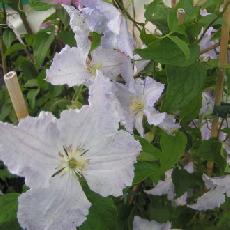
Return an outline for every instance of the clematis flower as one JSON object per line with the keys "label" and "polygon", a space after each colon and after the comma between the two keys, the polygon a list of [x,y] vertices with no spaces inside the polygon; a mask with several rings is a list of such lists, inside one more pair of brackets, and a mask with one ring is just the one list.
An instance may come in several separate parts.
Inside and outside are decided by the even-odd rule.
{"label": "clematis flower", "polygon": [[205,175],[203,175],[203,179],[207,188],[209,191],[198,198],[196,203],[188,206],[189,207],[196,210],[203,211],[211,209],[218,208],[225,202],[225,195],[230,198],[230,175],[222,176],[224,177],[219,177],[211,178]]}
{"label": "clematis flower", "polygon": [[[122,190],[127,186],[131,186],[134,173],[134,164],[140,151],[140,147],[139,143],[135,141],[131,135],[124,131],[117,131],[118,124],[111,114],[107,111],[97,110],[97,106],[90,105],[84,107],[80,110],[71,110],[62,112],[58,120],[52,114],[43,112],[36,118],[28,117],[21,121],[17,127],[6,123],[0,123],[0,157],[12,173],[25,177],[26,184],[30,189],[19,197],[18,212],[18,220],[22,228],[29,230],[36,230],[45,229],[49,230],[60,229],[74,230],[86,220],[91,205],[83,191],[78,178],[84,178],[89,185],[90,189],[103,196],[111,195],[116,196],[122,195]],[[100,118],[103,113],[103,119]]]}
{"label": "clematis flower", "polygon": [[150,221],[146,219],[141,218],[137,216],[135,216],[133,224],[133,230],[170,230],[171,228],[171,224],[170,222],[164,223],[162,224],[157,222],[153,220]]}
{"label": "clematis flower", "polygon": [[112,49],[104,49],[100,47],[94,50],[90,54],[90,59],[83,56],[80,48],[76,47],[72,47],[66,46],[61,52],[55,55],[53,62],[49,70],[48,69],[46,74],[47,78],[47,81],[54,85],[61,85],[66,84],[71,87],[72,86],[84,84],[89,86],[95,78],[97,70],[101,71],[103,74],[112,80],[116,80],[120,73],[125,80],[125,81],[129,83],[132,81],[132,73],[133,73],[131,61],[127,56],[120,52]]}
{"label": "clematis flower", "polygon": [[74,18],[74,14],[79,14],[79,12],[86,23],[88,27],[91,32],[97,32],[103,34],[101,44],[103,48],[113,48],[119,50],[129,56],[133,58],[134,43],[132,37],[128,31],[128,27],[126,21],[120,12],[111,4],[105,2],[101,0],[93,0],[95,1],[87,0],[80,0],[80,6],[76,9],[70,6],[63,6],[70,15],[70,21],[71,21],[70,25],[75,33],[74,28],[77,22]]}
{"label": "clematis flower", "polygon": [[179,126],[174,123],[170,124],[172,117],[169,117],[165,112],[161,113],[157,111],[154,107],[155,103],[157,102],[164,90],[164,85],[156,81],[149,77],[148,76],[145,80],[137,79],[135,81],[129,88],[119,83],[116,85],[115,92],[119,102],[118,110],[121,118],[122,123],[123,123],[128,131],[132,133],[134,126],[143,137],[144,131],[143,127],[142,122],[144,114],[147,118],[148,123],[156,126],[160,126],[164,127],[163,123],[165,122],[168,124],[164,126],[168,128],[167,132],[171,132]]}

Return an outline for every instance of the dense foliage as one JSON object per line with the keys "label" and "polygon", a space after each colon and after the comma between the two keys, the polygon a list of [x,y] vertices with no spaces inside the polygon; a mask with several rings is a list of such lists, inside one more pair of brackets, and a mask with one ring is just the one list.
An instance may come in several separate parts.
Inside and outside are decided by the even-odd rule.
{"label": "dense foliage", "polygon": [[[150,125],[149,108],[146,108],[139,124],[136,120],[131,132],[142,148],[135,164],[135,173],[132,185],[124,188],[122,196],[103,196],[83,180],[81,184],[88,199],[92,205],[86,220],[77,230],[134,230],[134,218],[138,217],[167,225],[167,229],[189,229],[226,230],[230,228],[230,169],[229,165],[230,143],[229,115],[230,107],[229,101],[230,79],[229,64],[220,62],[219,55],[222,51],[221,41],[223,26],[230,28],[223,15],[229,11],[228,1],[216,0],[201,1],[179,0],[175,6],[171,6],[171,1],[153,0],[145,5],[144,22],[137,21],[135,15],[139,11],[131,1],[114,0],[106,2],[121,12],[130,27],[131,34],[135,43],[134,56],[130,57],[122,49],[122,54],[129,58],[135,71],[132,76],[145,84],[152,81],[159,83],[158,89],[163,88],[157,95],[154,102],[154,112],[169,115],[169,123],[158,123],[154,120]],[[69,49],[79,47],[76,32],[71,24],[71,15],[62,5],[43,1],[30,0],[28,4],[35,12],[52,11],[37,31],[31,30],[22,2],[13,0],[6,0],[2,2],[1,21],[1,38],[2,78],[7,71],[16,70],[22,90],[28,104],[29,114],[35,117],[42,111],[50,111],[58,118],[63,110],[80,109],[84,105],[90,104],[97,95],[94,91],[90,92],[91,83],[74,84],[64,80],[62,85],[58,85],[52,77],[60,65],[55,57],[67,44]],[[0,203],[0,229],[11,230],[21,229],[17,219],[18,196],[29,189],[22,178],[11,174],[2,161],[0,167]],[[0,94],[0,121],[17,124],[17,119],[6,88],[1,79]],[[96,53],[103,41],[103,34],[96,30],[89,33],[91,62],[98,61],[100,55]],[[26,33],[19,33],[7,20],[9,9],[14,9],[25,24]],[[124,81],[119,79],[120,87],[117,91],[117,98],[128,108],[121,95],[126,95],[123,91]],[[120,130],[129,130],[127,116],[124,124],[120,123]],[[224,88],[218,88],[218,79],[224,74]],[[217,94],[221,94],[221,101],[217,103]],[[146,225],[135,230],[148,229]],[[80,57],[76,55],[70,57],[67,62],[71,59]],[[122,71],[119,75],[126,81]],[[97,104],[106,105],[105,100]],[[214,125],[215,121],[218,125],[216,131]],[[153,225],[149,225],[149,229],[154,229]],[[77,0],[73,6],[77,8]],[[66,63],[62,62],[63,70]],[[133,4],[134,12],[130,10]]]}

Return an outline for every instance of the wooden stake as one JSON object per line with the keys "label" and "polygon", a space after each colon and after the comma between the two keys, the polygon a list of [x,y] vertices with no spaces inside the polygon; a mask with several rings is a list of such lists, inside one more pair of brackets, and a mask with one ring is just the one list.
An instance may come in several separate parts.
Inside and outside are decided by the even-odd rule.
{"label": "wooden stake", "polygon": [[184,23],[185,19],[185,15],[186,13],[184,9],[183,8],[179,8],[177,11],[177,16],[179,24],[182,25]]}
{"label": "wooden stake", "polygon": [[28,112],[26,104],[19,84],[16,72],[12,71],[4,75],[4,80],[10,96],[12,103],[18,119],[19,120],[28,116]]}
{"label": "wooden stake", "polygon": [[[224,13],[223,17],[224,19],[221,31],[220,45],[219,66],[219,71],[216,84],[215,93],[215,105],[220,105],[222,100],[224,85],[224,83],[225,69],[224,69],[228,62],[228,47],[230,28],[230,6],[228,6],[228,7]],[[211,132],[211,137],[214,138],[218,138],[219,132],[219,118],[217,117],[212,121]],[[210,177],[211,176],[213,172],[214,162],[210,161],[209,161],[207,165],[207,173]],[[224,5],[225,7],[227,3],[228,5],[228,0],[224,0]]]}
{"label": "wooden stake", "polygon": [[173,9],[176,5],[177,3],[177,0],[171,0],[171,5]]}

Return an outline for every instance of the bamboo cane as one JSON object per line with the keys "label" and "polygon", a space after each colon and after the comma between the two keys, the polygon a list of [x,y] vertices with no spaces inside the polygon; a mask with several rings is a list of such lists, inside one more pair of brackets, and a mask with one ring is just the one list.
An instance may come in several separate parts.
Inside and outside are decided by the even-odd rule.
{"label": "bamboo cane", "polygon": [[177,3],[177,0],[171,0],[171,5],[173,9],[176,5]]}
{"label": "bamboo cane", "polygon": [[[215,105],[220,105],[222,100],[224,84],[224,81],[225,69],[224,69],[228,62],[228,55],[227,50],[228,52],[228,47],[230,28],[230,7],[228,4],[228,7],[223,16],[224,20],[221,31],[220,45],[219,66],[219,73],[217,79],[215,93]],[[211,134],[212,138],[218,138],[219,132],[219,121],[218,117],[213,120],[211,128]],[[212,175],[214,164],[214,162],[210,161],[207,164],[207,173],[210,177]],[[225,7],[228,3],[228,0],[225,0],[224,3]]]}
{"label": "bamboo cane", "polygon": [[12,104],[17,116],[18,120],[19,120],[28,116],[28,112],[26,104],[19,84],[16,72],[12,71],[4,75],[4,80],[10,96]]}
{"label": "bamboo cane", "polygon": [[177,16],[179,24],[182,25],[184,23],[185,19],[185,15],[186,13],[184,9],[180,8],[177,10]]}

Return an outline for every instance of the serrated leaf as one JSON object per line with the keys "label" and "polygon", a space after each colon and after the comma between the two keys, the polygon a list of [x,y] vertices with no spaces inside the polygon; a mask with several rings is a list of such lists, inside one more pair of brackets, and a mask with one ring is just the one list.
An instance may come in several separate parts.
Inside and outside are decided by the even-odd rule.
{"label": "serrated leaf", "polygon": [[155,162],[146,162],[142,161],[144,162],[137,162],[135,166],[135,176],[133,182],[133,184],[138,184],[145,180],[145,179],[150,178],[156,183],[162,178],[164,174],[161,169],[159,164]]}
{"label": "serrated leaf", "polygon": [[162,133],[160,141],[162,152],[159,156],[161,165],[161,168],[165,171],[166,171],[171,168],[179,161],[181,157],[184,153],[187,142],[187,139],[184,133],[180,132],[178,132],[174,135],[169,135],[165,133]]}
{"label": "serrated leaf", "polygon": [[200,53],[198,45],[193,44],[193,45],[188,46],[190,51],[190,55],[188,59],[186,59],[184,54],[181,49],[182,48],[178,48],[178,45],[173,41],[169,38],[167,37],[162,39],[158,39],[149,44],[148,47],[141,49],[137,49],[136,52],[138,54],[144,59],[149,59],[162,64],[166,64],[176,66],[188,66],[195,62],[198,57],[199,57],[199,53]]}
{"label": "serrated leaf", "polygon": [[206,70],[202,64],[197,63],[187,67],[179,67],[167,66],[167,70],[168,86],[165,99],[163,105],[162,109],[170,113],[174,112],[178,112],[182,111],[185,106],[190,105],[192,101],[196,98],[201,97],[203,86],[205,82],[206,76]]}

